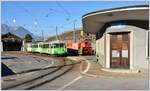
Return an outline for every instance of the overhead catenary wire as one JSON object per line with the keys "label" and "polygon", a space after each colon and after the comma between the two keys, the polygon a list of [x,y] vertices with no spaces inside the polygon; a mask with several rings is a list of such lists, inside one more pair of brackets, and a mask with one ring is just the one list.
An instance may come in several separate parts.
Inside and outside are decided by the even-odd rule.
{"label": "overhead catenary wire", "polygon": [[32,17],[34,21],[37,21],[37,17],[34,16],[36,15],[34,15],[26,8],[20,4],[17,4],[21,9],[29,15],[31,16],[29,17]]}
{"label": "overhead catenary wire", "polygon": [[[28,26],[36,28],[34,30],[35,32],[37,27],[38,28],[51,29],[49,30],[54,29],[55,31],[55,26],[57,26],[57,29],[58,28],[69,29],[70,31],[70,27],[66,28],[65,26],[69,25],[70,24],[74,23],[74,20],[79,20],[77,19],[71,19],[71,13],[65,8],[64,7],[59,1],[56,1],[57,6],[61,8],[62,10],[63,11],[56,10],[58,9],[49,8],[50,12],[48,11],[47,10],[43,17],[47,17],[50,15],[48,14],[61,13],[62,14],[63,13],[67,16],[65,18],[66,20],[64,24],[63,22],[63,24],[59,26],[58,25],[48,26],[44,27],[46,26],[41,26],[41,23],[39,26],[38,22],[39,23],[38,19],[39,21],[39,19],[35,14],[31,14],[33,13],[31,12],[25,7],[23,7],[23,6],[18,4],[22,10],[32,17],[34,21],[35,22],[33,22],[35,26],[25,24],[26,27],[30,27]],[[41,29],[40,29],[40,30],[44,31]],[[79,18],[81,18],[80,16]],[[36,25],[38,24],[38,26]]]}
{"label": "overhead catenary wire", "polygon": [[67,15],[68,15],[70,19],[71,16],[70,12],[68,12],[68,10],[63,7],[59,1],[56,1],[56,3],[66,14]]}
{"label": "overhead catenary wire", "polygon": [[[29,12],[29,10],[22,6],[18,4],[22,9],[32,17],[34,18],[34,24],[35,26],[33,27],[37,28],[38,21],[37,16],[36,18],[34,14],[33,16],[33,14]],[[43,42],[44,40],[44,30],[41,30],[42,34],[41,32],[42,36]],[[38,26],[40,27],[39,24]],[[24,25],[25,25],[25,24],[24,23]]]}

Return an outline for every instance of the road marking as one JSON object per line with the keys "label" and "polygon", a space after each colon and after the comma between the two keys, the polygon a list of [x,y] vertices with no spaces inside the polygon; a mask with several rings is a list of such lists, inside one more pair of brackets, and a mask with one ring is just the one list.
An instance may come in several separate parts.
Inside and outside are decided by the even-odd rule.
{"label": "road marking", "polygon": [[[78,77],[72,80],[72,81],[65,85],[55,90],[62,90],[71,85],[83,77],[84,76],[78,76]],[[87,68],[82,72],[86,73],[89,69],[91,65],[89,62],[90,61],[87,61],[88,65]]]}
{"label": "road marking", "polygon": [[84,76],[80,76],[76,78],[72,80],[72,81],[65,85],[55,90],[62,90],[67,87],[74,83],[83,77]]}
{"label": "road marking", "polygon": [[88,65],[86,69],[87,70],[82,71],[85,73],[88,71],[91,65],[89,62],[90,61],[87,61]]}

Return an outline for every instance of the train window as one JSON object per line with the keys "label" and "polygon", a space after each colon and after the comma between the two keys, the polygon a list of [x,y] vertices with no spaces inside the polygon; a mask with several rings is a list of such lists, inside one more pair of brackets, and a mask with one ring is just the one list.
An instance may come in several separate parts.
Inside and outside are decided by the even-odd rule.
{"label": "train window", "polygon": [[50,44],[50,48],[53,48],[53,45]]}
{"label": "train window", "polygon": [[60,47],[64,47],[64,44],[62,43],[60,43]]}
{"label": "train window", "polygon": [[44,43],[43,48],[49,48],[49,44],[45,44]]}
{"label": "train window", "polygon": [[38,48],[38,45],[36,43],[35,47]]}
{"label": "train window", "polygon": [[38,48],[38,45],[36,43],[35,48]]}
{"label": "train window", "polygon": [[53,44],[52,43],[51,48],[55,48],[55,45]]}
{"label": "train window", "polygon": [[57,48],[64,47],[64,43],[56,43],[52,45],[51,48]]}
{"label": "train window", "polygon": [[38,46],[42,48],[44,46],[40,45]]}
{"label": "train window", "polygon": [[54,48],[58,48],[59,46],[60,45],[55,43],[54,46]]}
{"label": "train window", "polygon": [[46,44],[45,47],[48,48],[49,48],[49,44]]}
{"label": "train window", "polygon": [[45,48],[45,44],[43,44],[43,48]]}

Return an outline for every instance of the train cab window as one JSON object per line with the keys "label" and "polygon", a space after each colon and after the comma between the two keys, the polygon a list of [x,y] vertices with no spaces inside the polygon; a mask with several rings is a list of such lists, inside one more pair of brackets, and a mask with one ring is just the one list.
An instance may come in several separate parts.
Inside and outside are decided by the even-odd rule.
{"label": "train cab window", "polygon": [[54,44],[54,48],[58,48],[59,46],[59,44]]}
{"label": "train cab window", "polygon": [[60,47],[64,47],[64,44],[62,43],[60,43]]}

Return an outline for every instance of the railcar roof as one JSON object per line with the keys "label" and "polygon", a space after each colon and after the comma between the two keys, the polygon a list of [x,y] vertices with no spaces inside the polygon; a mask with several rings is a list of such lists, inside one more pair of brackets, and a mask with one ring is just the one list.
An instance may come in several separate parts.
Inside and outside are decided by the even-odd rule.
{"label": "railcar roof", "polygon": [[33,42],[30,44],[48,44],[61,43],[66,43],[63,41],[52,41],[50,42]]}

